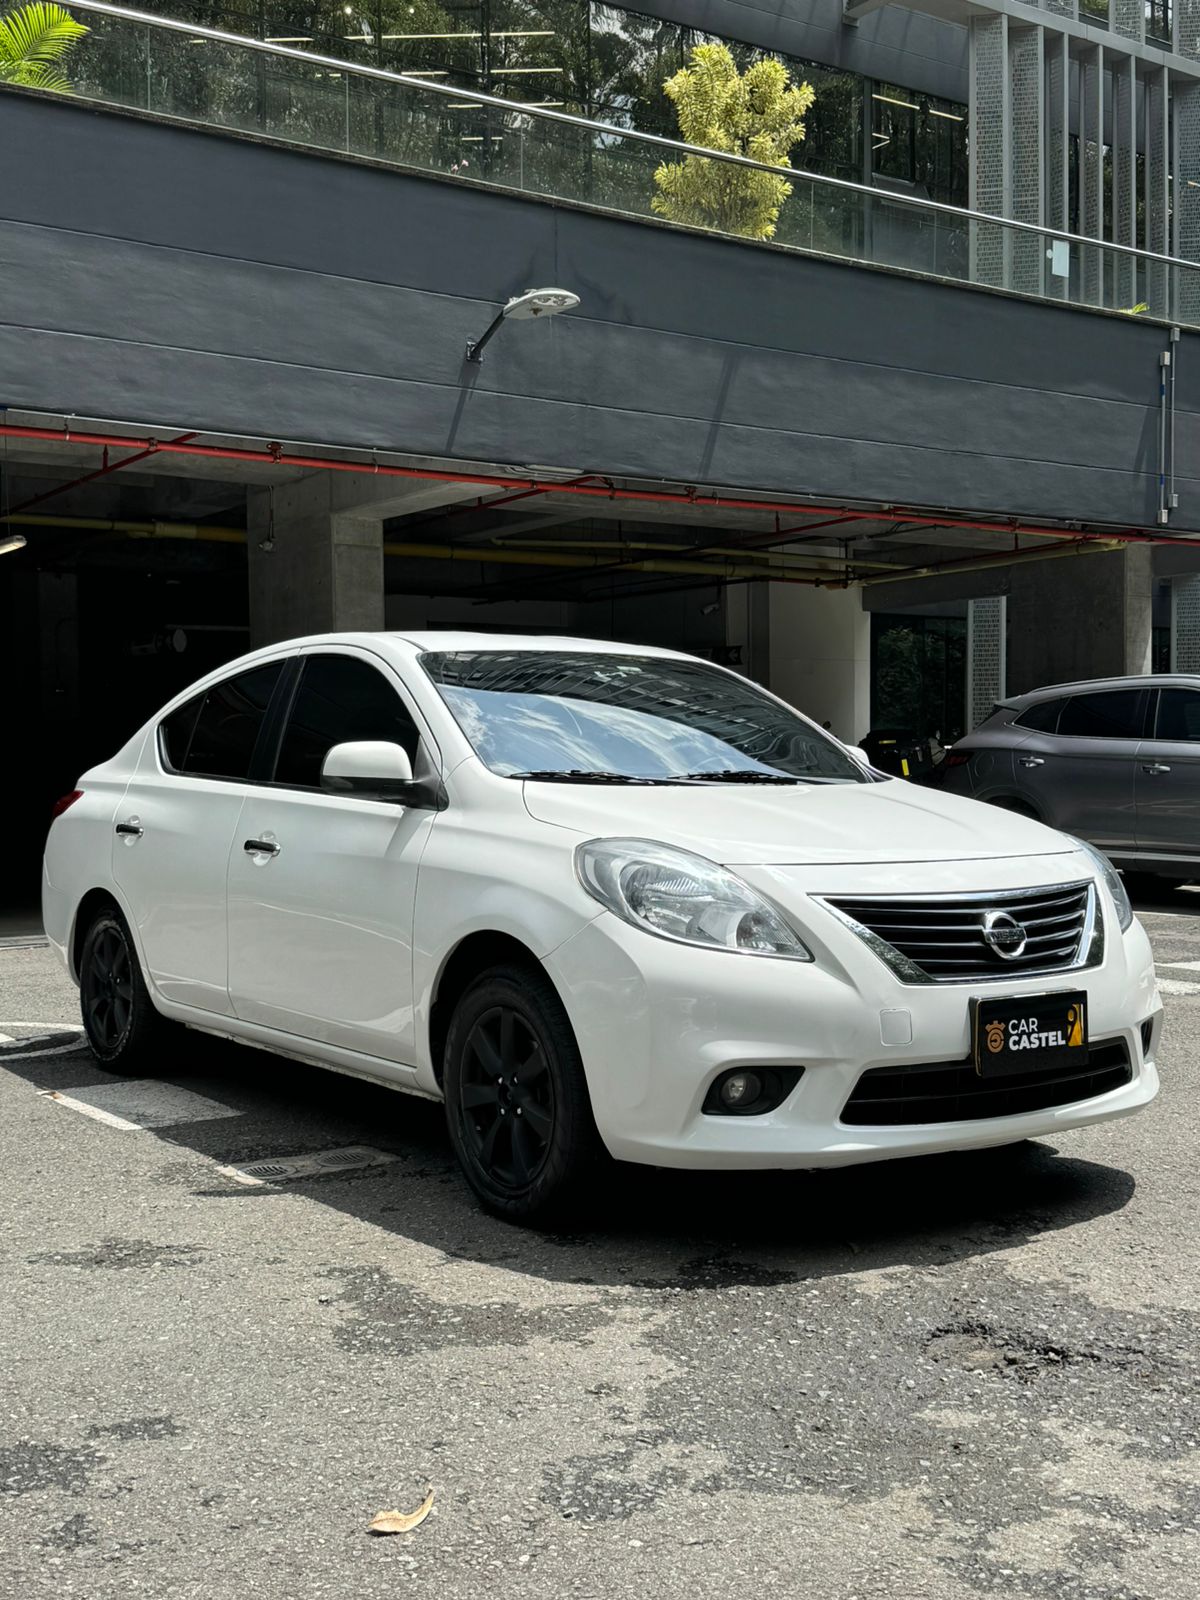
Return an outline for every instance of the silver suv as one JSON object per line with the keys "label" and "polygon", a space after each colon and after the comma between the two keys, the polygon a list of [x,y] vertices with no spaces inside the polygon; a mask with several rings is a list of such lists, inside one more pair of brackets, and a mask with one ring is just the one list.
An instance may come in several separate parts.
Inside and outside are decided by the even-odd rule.
{"label": "silver suv", "polygon": [[955,744],[946,761],[945,782],[948,789],[1028,815],[1093,843],[1122,867],[1181,883],[1200,877],[1200,676],[1174,674],[1102,679],[1049,687],[1001,701],[988,719]]}

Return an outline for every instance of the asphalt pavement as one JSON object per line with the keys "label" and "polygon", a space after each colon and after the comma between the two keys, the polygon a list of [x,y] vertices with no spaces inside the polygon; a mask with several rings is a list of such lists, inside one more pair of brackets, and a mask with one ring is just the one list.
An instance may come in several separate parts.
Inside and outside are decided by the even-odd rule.
{"label": "asphalt pavement", "polygon": [[[212,1040],[185,1041],[148,1083],[114,1082],[78,1047],[76,995],[42,944],[16,929],[0,945],[0,1203],[0,1596],[166,1600],[367,1600],[409,1592],[460,1600],[620,1596],[928,1600],[1055,1596],[1057,1600],[1195,1600],[1200,1594],[1200,1163],[1200,892],[1181,891],[1145,910],[1168,1007],[1159,1102],[1132,1120],[1004,1150],[816,1174],[727,1178],[614,1169],[601,1227],[571,1236],[529,1233],[481,1215],[455,1174],[438,1107]],[[378,1539],[366,1531],[376,1512],[414,1510],[432,1487],[434,1510],[413,1532]]]}

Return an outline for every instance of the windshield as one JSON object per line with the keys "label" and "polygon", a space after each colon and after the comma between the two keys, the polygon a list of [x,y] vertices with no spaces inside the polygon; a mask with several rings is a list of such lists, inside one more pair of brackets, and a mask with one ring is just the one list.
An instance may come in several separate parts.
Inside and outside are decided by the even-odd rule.
{"label": "windshield", "polygon": [[833,739],[737,677],[693,661],[631,655],[518,651],[425,653],[420,661],[479,757],[497,774],[550,781],[808,783],[865,782],[871,779]]}

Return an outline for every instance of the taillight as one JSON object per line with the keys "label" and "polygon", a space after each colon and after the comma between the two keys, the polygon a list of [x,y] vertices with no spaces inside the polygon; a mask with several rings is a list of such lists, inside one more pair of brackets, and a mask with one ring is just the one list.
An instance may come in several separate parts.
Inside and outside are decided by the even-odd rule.
{"label": "taillight", "polygon": [[76,789],[60,798],[53,806],[51,820],[55,820],[62,815],[83,795],[83,791]]}
{"label": "taillight", "polygon": [[947,751],[945,759],[945,765],[951,768],[961,766],[967,764],[970,759],[970,752],[962,752],[952,749]]}

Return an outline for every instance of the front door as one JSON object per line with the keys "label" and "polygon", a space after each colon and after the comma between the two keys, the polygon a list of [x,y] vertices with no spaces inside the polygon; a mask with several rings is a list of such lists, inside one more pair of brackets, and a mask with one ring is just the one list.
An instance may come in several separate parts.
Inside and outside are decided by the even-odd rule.
{"label": "front door", "polygon": [[229,988],[237,1017],[290,1034],[402,1064],[414,1064],[412,928],[418,866],[435,814],[403,805],[322,792],[320,767],[330,747],[352,739],[388,740],[402,745],[414,761],[422,734],[392,672],[374,657],[346,649],[317,649],[303,656],[300,678],[283,732],[272,782],[248,791],[228,857]]}
{"label": "front door", "polygon": [[[1144,728],[1147,692],[1141,689],[1112,689],[1072,695],[1061,710],[1054,735],[1032,741],[1014,754],[1018,769],[1026,773],[1029,789],[1039,788],[1043,803],[1038,812],[1043,820],[1112,854],[1133,849],[1135,837],[1135,776],[1138,746]],[[1020,763],[1041,755],[1043,764],[1025,770]]]}
{"label": "front door", "polygon": [[1191,688],[1170,687],[1160,689],[1152,736],[1141,743],[1136,766],[1137,844],[1139,855],[1189,858],[1194,863],[1200,856],[1200,692]]}
{"label": "front door", "polygon": [[115,815],[113,874],[135,927],[149,979],[165,1000],[228,1016],[231,1010],[227,986],[225,879],[227,858],[262,736],[267,708],[283,674],[281,659],[226,678],[169,713],[150,734],[136,775]]}

